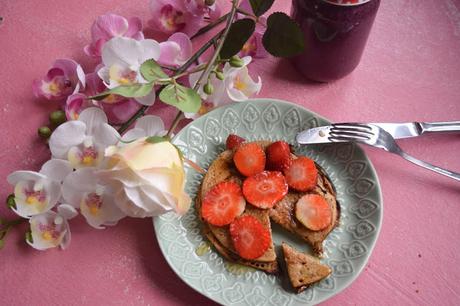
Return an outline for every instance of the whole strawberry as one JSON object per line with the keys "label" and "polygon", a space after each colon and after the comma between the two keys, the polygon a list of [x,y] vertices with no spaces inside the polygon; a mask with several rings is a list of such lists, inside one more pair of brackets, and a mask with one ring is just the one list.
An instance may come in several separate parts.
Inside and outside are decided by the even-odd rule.
{"label": "whole strawberry", "polygon": [[267,170],[278,171],[283,171],[289,168],[292,162],[291,153],[289,144],[283,141],[276,141],[268,146],[266,150],[266,154],[267,160],[266,166]]}
{"label": "whole strawberry", "polygon": [[246,141],[245,139],[237,135],[233,134],[229,134],[226,141],[226,148],[230,150],[234,149],[242,143]]}

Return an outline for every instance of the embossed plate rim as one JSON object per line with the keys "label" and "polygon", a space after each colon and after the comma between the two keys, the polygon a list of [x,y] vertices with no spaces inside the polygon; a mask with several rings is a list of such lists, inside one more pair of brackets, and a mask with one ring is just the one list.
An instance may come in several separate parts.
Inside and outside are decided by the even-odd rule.
{"label": "embossed plate rim", "polygon": [[[376,193],[372,199],[379,203],[378,209],[374,213],[378,213],[374,238],[370,243],[366,244],[368,251],[363,255],[363,264],[350,275],[346,277],[346,280],[342,288],[333,288],[329,295],[324,294],[313,302],[320,303],[334,296],[352,284],[360,274],[366,265],[373,251],[379,236],[381,228],[383,216],[383,202],[382,193],[379,180],[377,174],[373,165],[363,150],[358,146],[356,146],[357,150],[363,156],[359,158],[369,166],[369,170],[375,183]],[[207,117],[211,117],[217,113],[224,114],[227,109],[233,108],[240,104],[251,103],[255,104],[259,103],[263,103],[267,106],[280,104],[284,107],[290,107],[299,109],[307,113],[316,119],[323,121],[327,124],[331,122],[323,117],[309,110],[304,107],[290,102],[274,99],[258,98],[260,99],[251,99],[244,102],[234,103],[220,107],[197,119],[191,122],[186,126],[174,137],[174,142],[181,137],[192,127],[205,121]],[[177,276],[189,286],[201,294],[216,302],[220,303],[224,302],[221,297],[213,296],[184,276],[177,266],[173,263],[172,258],[168,254],[167,246],[163,242],[162,238],[158,235],[161,221],[159,218],[153,218],[155,234],[164,257]],[[354,238],[357,241],[362,241],[363,239]],[[275,284],[271,286],[278,288]],[[349,185],[354,185],[353,181]],[[357,155],[356,151],[353,155]],[[246,135],[240,135],[244,137]],[[354,259],[352,257],[348,259]]]}

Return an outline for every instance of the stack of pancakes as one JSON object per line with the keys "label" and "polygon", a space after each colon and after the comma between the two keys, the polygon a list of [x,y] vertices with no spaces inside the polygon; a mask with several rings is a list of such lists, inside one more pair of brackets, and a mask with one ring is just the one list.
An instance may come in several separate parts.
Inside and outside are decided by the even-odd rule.
{"label": "stack of pancakes", "polygon": [[[271,230],[270,219],[285,229],[304,240],[311,245],[316,255],[320,255],[323,249],[322,244],[328,235],[338,223],[340,212],[340,208],[336,200],[336,194],[332,184],[324,171],[317,164],[318,172],[318,178],[316,187],[312,190],[307,192],[298,192],[289,190],[288,194],[271,209],[261,209],[247,203],[246,208],[243,215],[251,215],[257,218],[269,231],[271,236]],[[273,238],[270,246],[262,256],[253,260],[248,260],[240,257],[234,248],[228,225],[220,227],[208,223],[202,218],[203,224],[203,233],[209,240],[220,254],[229,261],[252,267],[270,273],[277,273],[279,269],[276,254],[274,249]],[[324,229],[319,231],[313,231],[308,229],[297,220],[294,212],[296,203],[301,197],[308,193],[315,193],[324,197],[331,208],[332,216],[331,224]],[[233,163],[233,156],[234,152],[231,150],[226,150],[217,157],[210,166],[202,182],[200,191],[197,196],[196,203],[196,208],[199,213],[201,210],[201,200],[212,187],[221,182],[226,181],[231,181],[235,182],[241,186],[245,178],[236,169]],[[258,141],[257,143],[265,149],[272,142],[266,141]]]}

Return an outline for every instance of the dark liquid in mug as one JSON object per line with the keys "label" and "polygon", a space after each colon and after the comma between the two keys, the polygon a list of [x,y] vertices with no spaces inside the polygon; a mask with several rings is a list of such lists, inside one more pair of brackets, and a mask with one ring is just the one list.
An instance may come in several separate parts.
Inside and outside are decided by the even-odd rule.
{"label": "dark liquid in mug", "polygon": [[316,81],[327,82],[341,78],[353,71],[359,62],[381,0],[372,0],[363,4],[352,6],[343,6],[331,4],[320,0],[293,0],[291,16],[300,26],[304,34],[305,42],[305,50],[302,54],[292,58],[292,62],[299,71],[308,78]]}

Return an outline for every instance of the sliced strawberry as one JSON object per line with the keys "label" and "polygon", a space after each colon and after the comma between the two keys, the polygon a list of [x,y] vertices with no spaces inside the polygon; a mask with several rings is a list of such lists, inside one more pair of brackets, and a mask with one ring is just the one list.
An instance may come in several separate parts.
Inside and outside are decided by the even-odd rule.
{"label": "sliced strawberry", "polygon": [[230,233],[235,248],[238,254],[243,258],[251,260],[259,257],[263,255],[269,247],[271,243],[270,231],[264,227],[260,221],[251,215],[245,215],[234,220],[230,225]]}
{"label": "sliced strawberry", "polygon": [[237,169],[238,169],[240,173],[246,176],[250,176],[259,173],[263,171],[265,167],[266,158],[265,153],[261,146],[256,143],[242,143],[237,149],[234,155],[233,160]]}
{"label": "sliced strawberry", "polygon": [[221,182],[210,189],[206,194],[202,202],[201,212],[202,218],[211,224],[218,226],[221,226],[229,224],[238,216],[244,212],[246,203],[241,191],[240,186],[234,182]]}
{"label": "sliced strawberry", "polygon": [[269,170],[278,171],[283,171],[287,169],[291,165],[292,161],[290,148],[289,144],[283,141],[278,141],[269,145],[266,150],[267,160],[267,164],[266,168]]}
{"label": "sliced strawberry", "polygon": [[318,231],[323,229],[327,227],[331,223],[332,213],[331,209],[326,200],[323,196],[316,194],[307,194],[300,198],[296,204],[295,211],[295,215],[298,221],[302,223],[307,228],[314,231]]}
{"label": "sliced strawberry", "polygon": [[246,141],[245,139],[237,135],[233,134],[229,134],[226,141],[226,148],[230,150],[234,149],[242,143]]}
{"label": "sliced strawberry", "polygon": [[247,178],[246,179],[243,184],[243,194],[247,201],[253,205],[263,209],[271,208],[287,194],[288,190],[288,185],[282,173],[279,172],[264,171]]}
{"label": "sliced strawberry", "polygon": [[311,190],[316,186],[318,174],[318,171],[315,165],[314,161],[306,157],[303,156],[293,160],[291,166],[286,170],[284,172],[288,186],[296,190],[303,192]]}

